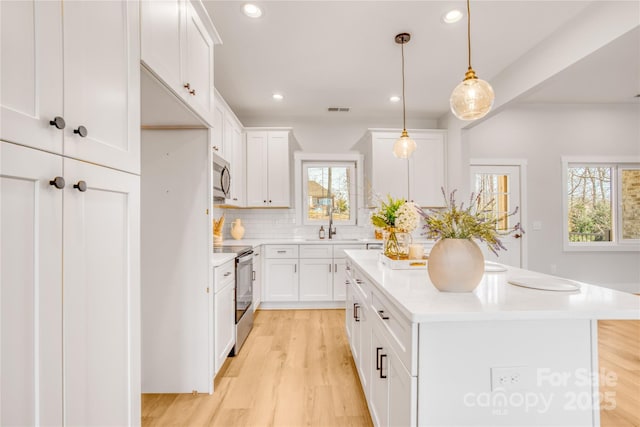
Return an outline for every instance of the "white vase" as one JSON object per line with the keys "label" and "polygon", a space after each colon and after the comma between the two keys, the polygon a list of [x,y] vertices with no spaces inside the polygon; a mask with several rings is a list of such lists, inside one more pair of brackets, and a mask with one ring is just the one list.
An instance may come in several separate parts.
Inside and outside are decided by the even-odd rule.
{"label": "white vase", "polygon": [[245,230],[241,222],[241,219],[237,219],[232,222],[231,235],[234,239],[239,240],[244,236]]}
{"label": "white vase", "polygon": [[479,285],[484,273],[484,257],[479,247],[473,240],[467,239],[441,239],[435,244],[430,253],[428,258],[427,267],[428,273],[432,283],[438,290],[448,292],[471,292]]}

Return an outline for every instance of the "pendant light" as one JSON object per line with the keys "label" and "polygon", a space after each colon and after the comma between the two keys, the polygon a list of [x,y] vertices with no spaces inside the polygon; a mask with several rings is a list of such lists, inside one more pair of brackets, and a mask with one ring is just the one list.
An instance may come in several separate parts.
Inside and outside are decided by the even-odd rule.
{"label": "pendant light", "polygon": [[396,158],[408,159],[416,148],[416,142],[410,138],[406,130],[406,115],[405,92],[405,82],[404,59],[404,44],[408,43],[410,39],[410,34],[406,33],[402,33],[395,36],[395,42],[401,45],[402,57],[402,91],[403,113],[403,130],[399,139],[396,140],[393,147],[393,153]]}
{"label": "pendant light", "polygon": [[468,38],[468,69],[463,80],[453,91],[450,98],[450,106],[452,111],[459,119],[466,120],[475,120],[483,117],[491,110],[495,96],[493,89],[488,82],[478,79],[471,65],[471,47],[470,24],[470,0],[467,0]]}

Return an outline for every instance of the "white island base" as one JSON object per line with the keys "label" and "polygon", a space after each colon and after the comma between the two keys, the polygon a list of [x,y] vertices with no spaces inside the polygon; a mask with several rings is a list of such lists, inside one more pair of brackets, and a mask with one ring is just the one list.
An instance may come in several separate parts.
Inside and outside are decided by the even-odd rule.
{"label": "white island base", "polygon": [[487,272],[476,292],[460,294],[438,292],[430,283],[426,271],[391,270],[379,264],[376,255],[370,251],[348,251],[348,272],[346,328],[352,352],[374,423],[381,426],[600,426],[600,408],[611,409],[615,406],[615,392],[604,395],[599,394],[599,380],[615,385],[616,372],[599,372],[597,350],[597,319],[640,319],[640,299],[632,295],[585,284],[577,292],[557,292],[524,288],[507,284],[508,280],[524,276],[553,279],[549,276],[513,268],[503,272]]}

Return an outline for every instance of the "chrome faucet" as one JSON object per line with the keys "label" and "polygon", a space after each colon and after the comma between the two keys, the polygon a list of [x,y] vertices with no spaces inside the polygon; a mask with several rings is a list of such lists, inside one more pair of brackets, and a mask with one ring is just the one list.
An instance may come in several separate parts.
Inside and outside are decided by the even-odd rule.
{"label": "chrome faucet", "polygon": [[329,208],[329,220],[328,235],[328,239],[332,239],[332,236],[336,234],[337,232],[334,226],[333,225],[333,206],[332,204]]}

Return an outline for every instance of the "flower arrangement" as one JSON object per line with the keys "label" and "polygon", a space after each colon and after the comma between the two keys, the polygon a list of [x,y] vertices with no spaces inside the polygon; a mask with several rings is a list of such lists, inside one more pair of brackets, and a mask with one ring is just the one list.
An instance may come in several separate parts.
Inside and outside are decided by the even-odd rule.
{"label": "flower arrangement", "polygon": [[380,228],[395,228],[399,231],[409,233],[413,231],[417,228],[419,221],[418,209],[415,204],[411,202],[407,202],[403,199],[394,199],[388,194],[386,202],[381,200],[379,208],[371,214],[371,221],[374,226]]}
{"label": "flower arrangement", "polygon": [[502,249],[506,250],[500,238],[516,232],[525,233],[519,222],[509,229],[497,230],[497,224],[505,219],[514,215],[519,211],[517,207],[511,212],[498,217],[494,215],[493,207],[495,203],[493,199],[485,203],[482,199],[482,193],[472,193],[470,199],[468,207],[464,208],[464,202],[457,206],[455,198],[456,189],[447,197],[443,187],[442,192],[445,199],[445,208],[440,210],[436,209],[430,209],[426,212],[419,209],[419,213],[423,218],[425,223],[423,227],[426,236],[436,240],[449,238],[458,239],[476,239],[486,243],[489,249],[495,254]]}

